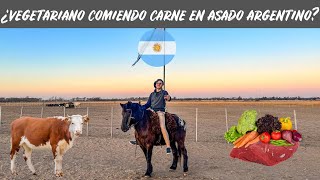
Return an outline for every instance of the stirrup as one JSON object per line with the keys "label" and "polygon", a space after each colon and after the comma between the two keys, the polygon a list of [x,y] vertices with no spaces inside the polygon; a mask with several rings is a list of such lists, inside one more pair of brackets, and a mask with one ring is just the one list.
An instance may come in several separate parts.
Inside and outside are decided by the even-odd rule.
{"label": "stirrup", "polygon": [[167,147],[166,150],[166,154],[171,154],[171,148]]}
{"label": "stirrup", "polygon": [[132,140],[128,142],[132,145],[137,145],[137,141],[133,140]]}

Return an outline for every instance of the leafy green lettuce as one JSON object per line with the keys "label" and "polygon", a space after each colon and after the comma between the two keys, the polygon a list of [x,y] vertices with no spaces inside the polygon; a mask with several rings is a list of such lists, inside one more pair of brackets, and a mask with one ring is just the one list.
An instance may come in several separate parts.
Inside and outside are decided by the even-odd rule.
{"label": "leafy green lettuce", "polygon": [[231,143],[235,141],[240,137],[243,136],[237,132],[237,130],[236,126],[231,126],[233,127],[230,127],[229,131],[225,133],[224,137],[226,141],[231,142]]}
{"label": "leafy green lettuce", "polygon": [[243,113],[238,121],[237,130],[239,133],[243,135],[247,133],[246,132],[250,131],[257,130],[256,121],[257,116],[257,112],[254,110],[248,110]]}

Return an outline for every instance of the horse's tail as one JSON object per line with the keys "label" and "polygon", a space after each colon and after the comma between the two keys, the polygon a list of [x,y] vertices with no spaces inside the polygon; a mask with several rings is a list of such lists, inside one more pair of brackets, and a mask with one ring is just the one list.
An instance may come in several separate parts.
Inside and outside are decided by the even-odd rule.
{"label": "horse's tail", "polygon": [[[183,133],[184,134],[183,137],[184,135],[183,140],[185,137],[185,135],[187,127],[185,120],[184,120],[178,116],[179,115],[174,114],[176,121],[180,129],[180,133]],[[179,142],[177,142],[178,146],[178,160],[180,168],[181,166],[181,161],[182,157],[181,144],[180,146]]]}

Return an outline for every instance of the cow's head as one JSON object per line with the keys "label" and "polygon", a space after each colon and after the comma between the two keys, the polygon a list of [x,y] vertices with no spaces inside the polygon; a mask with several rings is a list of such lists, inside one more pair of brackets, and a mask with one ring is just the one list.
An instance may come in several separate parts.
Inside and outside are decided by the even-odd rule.
{"label": "cow's head", "polygon": [[83,116],[79,115],[74,115],[70,116],[66,116],[68,117],[68,121],[70,121],[69,131],[73,134],[77,136],[81,135],[82,133],[83,123],[86,122],[86,124],[89,120],[88,116],[87,115]]}

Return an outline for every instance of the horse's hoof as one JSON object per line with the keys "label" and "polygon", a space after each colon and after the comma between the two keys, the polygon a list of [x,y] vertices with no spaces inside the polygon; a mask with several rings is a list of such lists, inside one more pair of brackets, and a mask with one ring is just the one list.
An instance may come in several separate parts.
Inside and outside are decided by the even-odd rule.
{"label": "horse's hoof", "polygon": [[37,175],[36,171],[35,173],[34,171],[33,175]]}
{"label": "horse's hoof", "polygon": [[151,177],[151,173],[145,173],[144,177],[149,178]]}
{"label": "horse's hoof", "polygon": [[169,170],[171,171],[175,171],[177,167],[173,166],[171,166]]}
{"label": "horse's hoof", "polygon": [[189,174],[186,172],[184,172],[183,176],[187,176]]}
{"label": "horse's hoof", "polygon": [[57,172],[56,175],[56,177],[62,177],[63,176],[63,172]]}
{"label": "horse's hoof", "polygon": [[183,172],[188,172],[188,168],[184,168]]}
{"label": "horse's hoof", "polygon": [[12,171],[12,175],[17,175],[19,174],[15,171]]}

